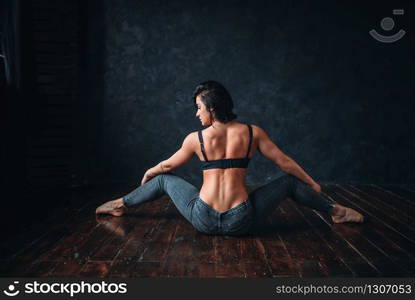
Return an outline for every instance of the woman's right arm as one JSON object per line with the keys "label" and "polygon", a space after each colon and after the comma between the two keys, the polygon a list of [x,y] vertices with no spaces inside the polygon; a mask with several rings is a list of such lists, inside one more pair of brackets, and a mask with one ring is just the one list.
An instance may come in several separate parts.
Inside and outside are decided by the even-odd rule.
{"label": "woman's right arm", "polygon": [[173,154],[170,158],[161,162],[155,166],[146,171],[141,182],[141,186],[142,185],[156,176],[163,173],[170,172],[175,169],[183,165],[189,161],[193,156],[195,152],[196,132],[191,132],[193,133],[188,134],[184,140],[180,149]]}
{"label": "woman's right arm", "polygon": [[272,141],[264,130],[258,126],[253,125],[255,131],[256,131],[258,139],[258,149],[262,155],[270,160],[276,164],[283,171],[287,173],[291,174],[295,176],[307,184],[315,190],[315,191],[320,192],[321,190],[320,185],[313,180],[296,162],[287,155],[280,150]]}

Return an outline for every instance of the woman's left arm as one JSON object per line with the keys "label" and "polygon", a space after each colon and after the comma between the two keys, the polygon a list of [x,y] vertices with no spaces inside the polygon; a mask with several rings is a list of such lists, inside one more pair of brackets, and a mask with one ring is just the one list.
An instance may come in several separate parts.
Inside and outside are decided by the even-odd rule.
{"label": "woman's left arm", "polygon": [[297,164],[294,160],[287,156],[287,160],[285,164],[284,171],[295,176],[307,184],[314,190],[319,193],[321,192],[321,186],[316,182],[304,171],[302,167]]}
{"label": "woman's left arm", "polygon": [[142,185],[149,180],[154,177],[158,175],[163,173],[170,172],[175,169],[181,166],[190,161],[193,156],[195,152],[195,131],[186,136],[180,149],[169,158],[166,160],[162,161],[155,166],[147,170],[143,177],[141,183]]}

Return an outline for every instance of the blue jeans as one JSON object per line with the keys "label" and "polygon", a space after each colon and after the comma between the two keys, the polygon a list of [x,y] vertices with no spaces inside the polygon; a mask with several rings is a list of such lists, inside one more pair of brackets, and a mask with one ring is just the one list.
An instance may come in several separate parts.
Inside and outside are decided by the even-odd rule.
{"label": "blue jeans", "polygon": [[166,194],[168,195],[182,215],[199,231],[207,234],[222,235],[243,235],[252,232],[253,229],[262,226],[266,217],[285,199],[289,197],[298,203],[313,209],[329,213],[331,212],[332,205],[318,193],[292,175],[286,174],[250,192],[247,200],[224,212],[220,212],[214,209],[202,200],[199,195],[199,191],[196,187],[177,175],[170,173],[165,173],[156,176],[149,181],[142,185],[123,197],[124,205],[128,207],[146,202],[155,200]]}

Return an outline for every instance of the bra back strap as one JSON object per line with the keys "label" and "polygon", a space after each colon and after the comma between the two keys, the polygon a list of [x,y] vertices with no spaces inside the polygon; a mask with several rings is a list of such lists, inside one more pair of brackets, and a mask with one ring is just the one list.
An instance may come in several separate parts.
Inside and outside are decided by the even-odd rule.
{"label": "bra back strap", "polygon": [[252,126],[249,124],[247,124],[247,125],[249,129],[249,145],[246,157],[247,157],[248,159],[249,155],[251,148],[253,133]]}
{"label": "bra back strap", "polygon": [[205,151],[204,146],[203,138],[201,130],[199,130],[198,133],[199,140],[201,148],[201,151],[203,156],[206,162],[207,161],[208,161]]}

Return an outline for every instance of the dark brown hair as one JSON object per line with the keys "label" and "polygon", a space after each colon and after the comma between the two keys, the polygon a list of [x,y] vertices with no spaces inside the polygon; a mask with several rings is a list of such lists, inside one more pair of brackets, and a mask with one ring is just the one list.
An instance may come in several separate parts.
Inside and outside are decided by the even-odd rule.
{"label": "dark brown hair", "polygon": [[[212,109],[215,113],[215,116],[218,121],[225,123],[237,118],[237,115],[232,112],[233,108],[233,102],[231,97],[229,93],[221,83],[211,80],[198,84],[193,93],[193,98],[194,104],[197,110],[196,97],[200,94],[201,100],[209,111]],[[212,114],[211,117],[212,120]]]}

